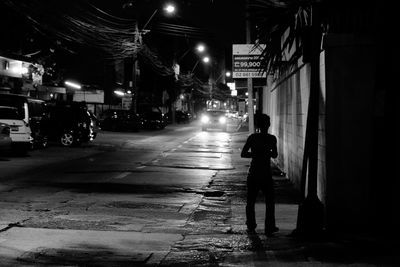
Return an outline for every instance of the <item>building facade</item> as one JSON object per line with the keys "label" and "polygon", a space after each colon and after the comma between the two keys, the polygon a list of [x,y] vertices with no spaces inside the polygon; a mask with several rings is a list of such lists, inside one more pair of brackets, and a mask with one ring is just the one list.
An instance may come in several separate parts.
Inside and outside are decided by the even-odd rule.
{"label": "building facade", "polygon": [[[323,37],[320,55],[320,72],[319,105],[317,193],[319,198],[324,205],[324,222],[326,229],[335,232],[387,235],[398,236],[399,221],[396,208],[400,201],[397,192],[399,186],[397,165],[399,156],[389,153],[397,142],[398,131],[394,127],[398,112],[394,92],[393,60],[390,36],[387,31],[390,19],[382,21],[383,9],[351,9],[344,12],[332,8],[330,16],[331,28]],[[279,153],[277,162],[297,188],[301,190],[303,164],[310,90],[310,63],[304,63],[300,57],[296,66],[269,81],[268,86],[264,89],[263,112],[271,115],[271,133],[277,136]]]}

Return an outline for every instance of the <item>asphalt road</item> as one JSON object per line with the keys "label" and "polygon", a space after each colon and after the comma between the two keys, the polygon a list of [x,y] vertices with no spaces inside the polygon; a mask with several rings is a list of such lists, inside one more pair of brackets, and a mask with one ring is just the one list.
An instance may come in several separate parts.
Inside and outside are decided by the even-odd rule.
{"label": "asphalt road", "polygon": [[[193,215],[205,194],[215,194],[209,191],[209,184],[218,171],[232,169],[231,160],[230,135],[235,129],[237,125],[233,123],[228,128],[228,133],[215,130],[202,132],[197,121],[190,124],[170,125],[163,130],[133,133],[125,132],[100,132],[93,142],[79,147],[65,148],[54,145],[44,149],[31,151],[27,157],[2,157],[0,163],[0,262],[12,264],[18,263],[31,264],[63,264],[94,261],[102,262],[104,255],[108,255],[107,264],[122,262],[135,262],[158,263],[169,252],[171,245],[182,239],[182,234],[197,228]],[[219,215],[218,207],[209,206],[217,211],[215,216]],[[197,213],[197,221],[201,221],[201,213]],[[136,253],[131,253],[134,246]]]}

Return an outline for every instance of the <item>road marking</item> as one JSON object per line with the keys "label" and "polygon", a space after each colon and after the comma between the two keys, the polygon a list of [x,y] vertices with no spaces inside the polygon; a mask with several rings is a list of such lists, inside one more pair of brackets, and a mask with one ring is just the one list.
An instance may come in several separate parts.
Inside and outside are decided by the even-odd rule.
{"label": "road marking", "polygon": [[135,168],[140,169],[147,167],[145,166],[139,166]]}
{"label": "road marking", "polygon": [[118,174],[118,175],[113,177],[113,179],[121,179],[129,175],[130,174],[132,173],[130,172],[125,172]]}

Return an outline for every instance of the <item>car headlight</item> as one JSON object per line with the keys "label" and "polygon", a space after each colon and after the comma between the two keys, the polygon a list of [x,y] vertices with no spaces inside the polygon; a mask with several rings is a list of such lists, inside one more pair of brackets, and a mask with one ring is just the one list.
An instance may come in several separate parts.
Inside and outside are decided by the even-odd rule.
{"label": "car headlight", "polygon": [[209,117],[205,115],[204,114],[201,118],[201,122],[204,123],[208,123],[209,121]]}
{"label": "car headlight", "polygon": [[226,122],[226,117],[221,117],[220,116],[219,121],[221,124],[225,124]]}

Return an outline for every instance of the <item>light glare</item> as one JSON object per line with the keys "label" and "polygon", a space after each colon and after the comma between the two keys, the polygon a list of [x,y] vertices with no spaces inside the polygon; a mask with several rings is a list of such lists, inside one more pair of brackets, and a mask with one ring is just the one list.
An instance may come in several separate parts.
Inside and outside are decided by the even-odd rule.
{"label": "light glare", "polygon": [[115,90],[114,93],[119,96],[124,96],[124,92],[117,90]]}
{"label": "light glare", "polygon": [[208,123],[209,121],[209,117],[204,115],[201,117],[201,122],[204,123]]}
{"label": "light glare", "polygon": [[66,85],[73,88],[77,89],[81,89],[82,86],[76,83],[71,82],[69,81],[65,81],[65,85]]}
{"label": "light glare", "polygon": [[175,12],[175,6],[171,5],[173,4],[169,4],[165,7],[165,11],[170,14],[171,14]]}
{"label": "light glare", "polygon": [[197,46],[197,50],[200,52],[204,52],[205,50],[205,46],[201,44]]}

